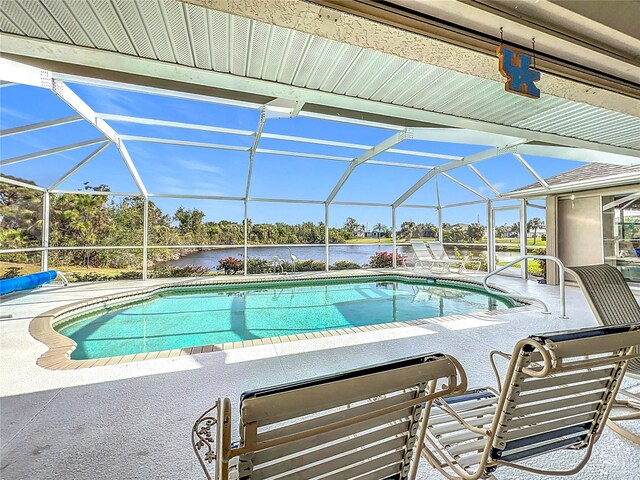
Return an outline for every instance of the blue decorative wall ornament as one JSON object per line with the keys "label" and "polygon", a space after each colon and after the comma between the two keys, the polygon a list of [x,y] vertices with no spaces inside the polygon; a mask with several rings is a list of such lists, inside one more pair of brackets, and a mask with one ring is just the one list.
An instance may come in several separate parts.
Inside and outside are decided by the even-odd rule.
{"label": "blue decorative wall ornament", "polygon": [[540,73],[532,68],[532,57],[524,53],[501,44],[497,50],[499,61],[499,69],[502,75],[508,79],[504,86],[506,91],[518,94],[532,98],[540,98],[540,91],[534,83],[540,79]]}

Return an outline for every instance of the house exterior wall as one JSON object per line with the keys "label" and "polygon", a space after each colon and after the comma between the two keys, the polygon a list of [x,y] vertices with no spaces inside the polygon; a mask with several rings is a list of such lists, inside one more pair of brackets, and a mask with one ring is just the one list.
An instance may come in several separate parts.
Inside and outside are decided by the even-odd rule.
{"label": "house exterior wall", "polygon": [[572,199],[558,199],[557,219],[558,223],[557,233],[558,237],[558,256],[566,266],[597,264],[603,262],[603,245],[601,199],[600,195]]}

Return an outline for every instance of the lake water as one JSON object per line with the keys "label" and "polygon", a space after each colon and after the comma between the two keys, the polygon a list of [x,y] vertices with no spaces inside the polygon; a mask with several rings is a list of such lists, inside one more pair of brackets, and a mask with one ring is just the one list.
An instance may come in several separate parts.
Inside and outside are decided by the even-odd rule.
{"label": "lake water", "polygon": [[[321,261],[325,261],[325,245],[300,245],[292,247],[272,246],[249,247],[248,252],[250,257],[270,259],[275,256],[290,261],[290,252],[300,260],[306,260],[311,259]],[[371,256],[380,251],[392,252],[392,244],[366,245],[356,245],[338,245],[329,247],[329,260],[331,265],[338,261],[350,261],[363,265],[368,264]],[[209,250],[198,251],[176,260],[167,261],[167,264],[175,266],[196,265],[203,266],[213,270],[218,266],[218,261],[229,256],[242,258],[244,248],[217,248]],[[514,258],[520,254],[516,252],[498,252],[499,259]],[[398,251],[402,254],[410,256],[412,251],[410,246],[398,246]],[[483,246],[473,250],[474,257],[486,251]],[[453,247],[446,246],[449,255],[453,257]],[[470,250],[460,248],[460,253],[466,255]]]}

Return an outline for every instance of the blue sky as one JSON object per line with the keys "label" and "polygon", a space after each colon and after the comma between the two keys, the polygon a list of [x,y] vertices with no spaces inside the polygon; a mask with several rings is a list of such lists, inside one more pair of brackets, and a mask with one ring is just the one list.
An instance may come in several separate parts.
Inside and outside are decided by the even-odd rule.
{"label": "blue sky", "polygon": [[[245,189],[248,167],[248,153],[244,152],[129,141],[126,145],[150,193],[191,194],[242,197]],[[258,110],[95,87],[70,84],[71,88],[96,112],[201,124],[252,131],[257,127],[260,114]],[[324,200],[348,166],[345,162],[258,153],[255,158],[250,197]],[[365,164],[356,169],[335,199],[341,201],[391,203],[425,174],[425,170]],[[47,90],[28,86],[0,87],[0,125],[5,129],[73,115],[71,108]],[[303,117],[267,120],[264,132],[315,138],[368,145],[374,145],[395,134],[394,130]],[[0,153],[2,159],[98,138],[102,135],[89,124],[84,121],[1,138]],[[57,188],[69,190],[82,189],[84,181],[94,185],[102,183],[119,192],[137,192],[136,187],[115,146],[110,146]],[[95,149],[95,145],[3,167],[1,173],[34,181],[41,186],[47,187]],[[110,125],[121,135],[157,137],[249,147],[253,137],[136,124],[111,121]],[[249,215],[254,222],[324,221],[323,205],[286,204],[250,202]],[[499,190],[504,192],[535,182],[532,176],[509,154],[476,164],[477,169]],[[209,220],[227,219],[241,221],[243,214],[243,202],[205,200],[159,199],[155,203],[169,214],[182,205],[203,210]],[[341,226],[349,215],[372,228],[375,223],[391,224],[390,208],[334,205],[330,211],[330,226]],[[310,144],[263,138],[259,148],[354,158],[364,150]],[[460,156],[484,150],[487,146],[407,140],[395,147],[401,149]],[[439,178],[441,203],[448,204],[478,200],[479,197],[446,178]],[[443,220],[452,223],[476,221],[486,222],[486,209],[484,205],[444,209]],[[578,162],[526,156],[527,160],[544,178],[582,165]],[[435,209],[400,208],[396,221],[437,222]],[[467,167],[450,171],[451,176],[490,197],[494,196],[487,186]],[[375,158],[386,161],[439,166],[444,160],[386,152]],[[408,204],[436,205],[435,184],[433,179],[408,200]],[[517,220],[517,213],[504,214],[504,221],[510,223]],[[531,216],[545,213],[537,209]]]}

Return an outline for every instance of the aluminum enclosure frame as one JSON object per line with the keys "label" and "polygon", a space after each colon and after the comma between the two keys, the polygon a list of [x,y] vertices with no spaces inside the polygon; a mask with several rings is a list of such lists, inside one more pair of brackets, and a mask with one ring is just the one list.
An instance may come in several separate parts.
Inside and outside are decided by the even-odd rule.
{"label": "aluminum enclosure frame", "polygon": [[[43,219],[42,248],[0,250],[0,254],[15,251],[42,251],[42,270],[48,269],[48,254],[50,250],[73,249],[143,249],[143,280],[148,278],[147,263],[148,249],[162,247],[148,245],[148,211],[150,198],[176,198],[244,201],[244,273],[247,275],[248,245],[248,202],[294,203],[325,205],[325,268],[329,269],[329,219],[330,205],[346,205],[390,208],[394,253],[397,247],[396,228],[397,208],[424,208],[437,210],[439,235],[442,241],[442,209],[485,203],[490,212],[493,200],[446,173],[467,165],[498,198],[502,195],[472,164],[511,152],[541,185],[549,187],[519,152],[573,159],[577,159],[583,150],[579,148],[527,145],[529,139],[455,128],[403,128],[398,126],[324,116],[324,119],[354,123],[385,128],[396,132],[386,140],[374,146],[267,133],[263,132],[267,118],[301,116],[323,118],[322,115],[301,111],[302,104],[294,101],[291,108],[267,104],[257,105],[187,93],[148,90],[158,94],[174,95],[180,98],[262,110],[260,120],[255,132],[181,122],[173,122],[95,112],[64,82],[65,76],[5,59],[0,59],[2,85],[22,84],[49,89],[75,111],[76,115],[2,131],[2,137],[78,121],[82,118],[96,128],[105,137],[23,155],[0,161],[0,165],[8,165],[91,145],[99,144],[97,148],[46,189],[5,177],[0,177],[3,182],[43,192]],[[244,197],[236,197],[197,195],[180,195],[148,192],[125,145],[128,141],[143,141],[217,149],[246,151],[250,158]],[[139,196],[144,199],[143,240],[142,245],[130,246],[111,246],[53,247],[49,246],[49,199],[51,193],[127,196]],[[348,162],[349,166],[328,197],[323,200],[311,200],[250,197],[253,161],[256,153],[264,153],[312,158],[322,160]],[[427,169],[427,173],[393,203],[353,202],[335,201],[335,197],[347,181],[354,169],[364,163],[399,168]],[[58,186],[111,145],[115,145],[139,190],[135,193],[58,190]],[[150,125],[217,132],[255,138],[250,148],[118,134],[106,121],[121,121]],[[454,141],[473,144],[483,139],[492,148],[464,157],[460,157],[394,148],[398,143],[411,138],[430,141]],[[355,158],[262,149],[258,147],[261,138],[266,138],[366,150]],[[437,181],[441,174],[481,198],[477,201],[441,205]],[[450,161],[442,165],[436,166],[374,160],[375,156],[386,151],[403,155]],[[435,177],[437,205],[405,205],[406,200]],[[632,158],[613,153],[597,152],[586,160],[604,159],[612,163],[625,162]],[[491,252],[495,245],[494,235],[489,234],[487,247]],[[94,85],[106,83],[87,78],[87,83]],[[167,246],[163,248],[178,248],[183,246]]]}

